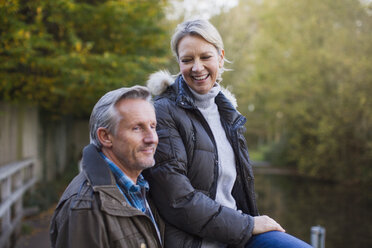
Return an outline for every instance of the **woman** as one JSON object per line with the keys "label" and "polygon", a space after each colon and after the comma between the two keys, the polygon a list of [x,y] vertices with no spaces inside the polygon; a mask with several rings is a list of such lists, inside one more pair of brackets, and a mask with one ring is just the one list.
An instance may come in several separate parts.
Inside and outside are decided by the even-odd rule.
{"label": "woman", "polygon": [[156,161],[155,167],[149,170],[146,175],[151,187],[151,195],[161,215],[167,223],[164,245],[171,248],[186,247],[298,247],[311,247],[305,243],[285,233],[283,227],[267,216],[259,216],[255,199],[253,174],[243,133],[246,120],[235,108],[236,99],[219,85],[224,68],[224,52],[222,40],[217,30],[206,20],[185,21],[178,26],[171,40],[171,48],[179,64],[180,74],[174,79],[164,71],[153,74],[148,81],[148,87],[156,95],[155,104],[159,142],[155,157]]}

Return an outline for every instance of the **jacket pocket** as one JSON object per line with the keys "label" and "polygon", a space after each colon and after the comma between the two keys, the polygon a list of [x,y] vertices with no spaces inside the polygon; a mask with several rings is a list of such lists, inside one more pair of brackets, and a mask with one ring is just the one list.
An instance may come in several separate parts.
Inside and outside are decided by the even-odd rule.
{"label": "jacket pocket", "polygon": [[[145,240],[144,234],[139,230],[143,230],[146,226],[144,222],[140,227],[135,226],[135,222],[140,222],[135,220],[138,217],[121,217],[107,216],[111,240],[112,240],[113,247],[124,248],[145,247],[149,247]],[[150,230],[147,230],[148,233],[146,235],[151,236],[152,234]]]}
{"label": "jacket pocket", "polygon": [[133,233],[132,235],[128,235],[124,236],[120,239],[114,240],[113,242],[113,246],[116,248],[132,248],[136,247],[141,248],[147,248],[149,247],[146,243],[143,237],[138,233]]}

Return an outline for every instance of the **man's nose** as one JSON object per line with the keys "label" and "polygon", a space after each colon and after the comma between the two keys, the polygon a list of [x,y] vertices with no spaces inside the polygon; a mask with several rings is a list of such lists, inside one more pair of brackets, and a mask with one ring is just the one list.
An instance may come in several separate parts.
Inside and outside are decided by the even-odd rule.
{"label": "man's nose", "polygon": [[151,129],[148,130],[145,135],[144,140],[145,143],[157,143],[158,141],[158,137],[156,131],[156,130],[151,128]]}

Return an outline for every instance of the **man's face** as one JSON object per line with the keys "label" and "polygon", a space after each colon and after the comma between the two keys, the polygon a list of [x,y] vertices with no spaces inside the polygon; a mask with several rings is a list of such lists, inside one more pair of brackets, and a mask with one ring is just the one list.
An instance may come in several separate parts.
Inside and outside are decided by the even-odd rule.
{"label": "man's face", "polygon": [[155,162],[154,159],[154,155],[158,142],[158,137],[156,131],[156,118],[153,106],[147,101],[140,99],[123,99],[116,104],[117,111],[120,116],[120,120],[116,128],[116,134],[109,134],[112,144],[109,158],[118,166],[120,167],[127,176],[136,178],[143,169],[153,166]]}

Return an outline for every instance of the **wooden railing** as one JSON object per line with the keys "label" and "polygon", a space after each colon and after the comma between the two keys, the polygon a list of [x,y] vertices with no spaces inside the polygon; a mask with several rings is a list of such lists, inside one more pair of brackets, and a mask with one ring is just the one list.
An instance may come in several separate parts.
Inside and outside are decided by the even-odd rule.
{"label": "wooden railing", "polygon": [[9,164],[0,168],[0,197],[1,201],[0,206],[0,218],[1,222],[0,229],[0,248],[9,247],[11,235],[19,228],[24,215],[23,204],[23,194],[36,182],[35,169],[35,161],[31,159],[21,161]]}

